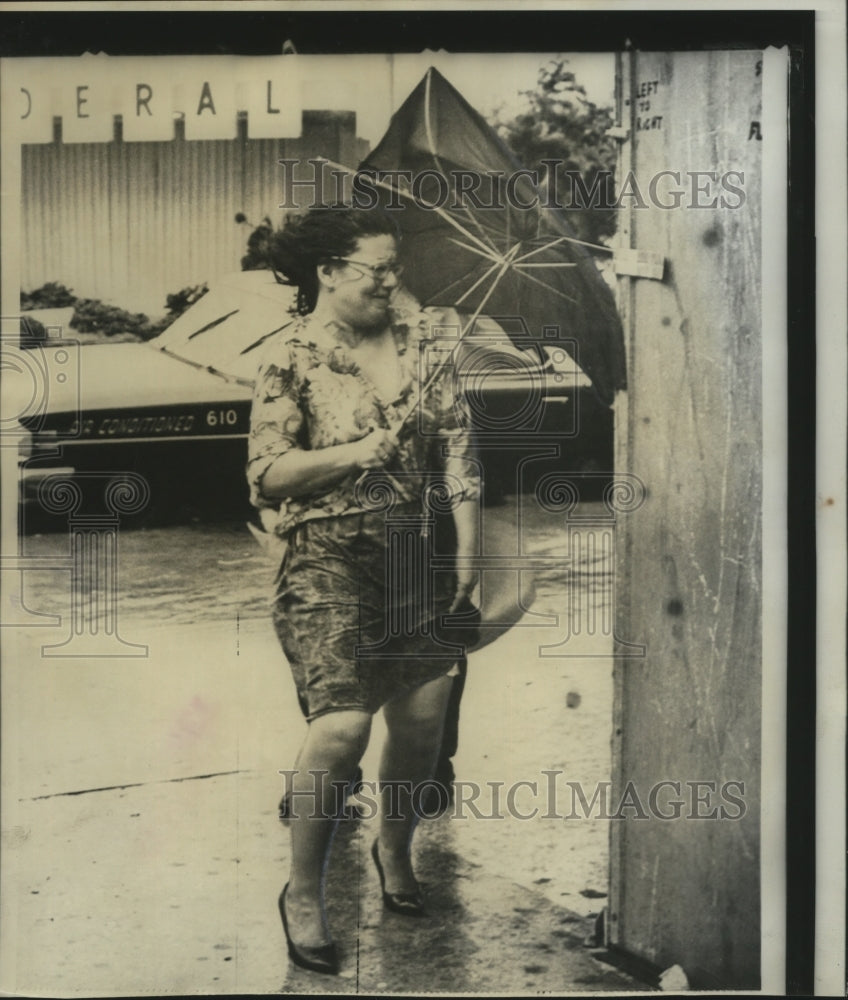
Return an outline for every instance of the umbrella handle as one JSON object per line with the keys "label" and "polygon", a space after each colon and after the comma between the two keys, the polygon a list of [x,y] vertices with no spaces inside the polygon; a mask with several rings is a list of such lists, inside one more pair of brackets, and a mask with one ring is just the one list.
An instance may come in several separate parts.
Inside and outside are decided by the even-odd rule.
{"label": "umbrella handle", "polygon": [[[388,429],[390,437],[397,441],[401,432],[417,410],[426,394],[431,390],[441,372],[445,366],[447,359],[443,358],[436,366],[419,390],[413,402],[408,408],[405,414],[392,426]],[[485,298],[475,312],[472,318],[461,331],[459,339],[462,340],[479,314],[482,306],[486,302]],[[355,489],[361,489],[363,483],[371,470],[364,470],[355,481]]]}
{"label": "umbrella handle", "polygon": [[364,470],[355,481],[354,488],[355,492],[361,490],[362,486],[366,479],[368,475],[370,470]]}

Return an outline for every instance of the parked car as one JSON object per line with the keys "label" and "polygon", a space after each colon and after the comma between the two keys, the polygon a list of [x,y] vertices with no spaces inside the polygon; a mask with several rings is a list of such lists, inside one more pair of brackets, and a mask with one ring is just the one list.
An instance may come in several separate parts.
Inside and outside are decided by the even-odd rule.
{"label": "parked car", "polygon": [[[149,481],[151,493],[145,518],[173,520],[214,513],[240,517],[249,514],[244,473],[253,379],[265,344],[290,323],[291,289],[277,283],[268,270],[235,273],[211,284],[210,290],[159,337],[146,343],[75,345],[71,342],[32,344],[46,389],[40,403],[20,419],[30,433],[21,445],[20,466],[25,515],[38,513],[38,483],[57,470],[84,472],[139,472]],[[484,469],[486,502],[498,502],[504,494],[531,489],[537,476],[552,469],[609,473],[612,468],[612,411],[598,402],[567,341],[533,341],[516,317],[480,317],[452,359],[472,413]]]}

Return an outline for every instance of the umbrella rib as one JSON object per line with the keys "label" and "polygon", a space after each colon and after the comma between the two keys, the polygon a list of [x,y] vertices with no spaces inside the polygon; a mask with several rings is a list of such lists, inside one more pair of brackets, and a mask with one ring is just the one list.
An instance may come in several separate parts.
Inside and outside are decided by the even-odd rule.
{"label": "umbrella rib", "polygon": [[450,282],[446,285],[434,291],[426,297],[426,301],[422,299],[422,304],[427,304],[431,303],[460,284],[467,279],[467,275],[463,275],[463,276]]}
{"label": "umbrella rib", "polygon": [[612,248],[578,239],[574,237],[562,236],[530,251],[518,259],[517,263],[540,252],[554,247],[564,242],[568,242],[612,253],[614,252]]}
{"label": "umbrella rib", "polygon": [[522,263],[518,261],[513,265],[516,269],[537,268],[569,268],[579,266],[575,263],[571,262],[558,262],[536,263]]}
{"label": "umbrella rib", "polygon": [[[474,312],[459,334],[458,342],[462,340],[482,312],[483,308],[503,275],[510,266],[512,259],[517,252],[519,245],[515,245],[507,254],[500,266],[499,270],[486,294],[476,308]],[[403,418],[394,428],[392,433],[397,436],[418,407],[421,400],[431,387],[445,366],[448,358],[446,358],[439,362],[418,393],[415,402],[411,404]],[[448,356],[449,358],[453,353],[453,349]]]}
{"label": "umbrella rib", "polygon": [[[457,301],[457,305],[461,304],[469,295],[471,295],[484,280],[491,275],[494,270],[499,266],[499,262],[494,262],[487,270],[469,289],[467,289]],[[493,286],[501,278],[501,273],[493,280]],[[491,294],[491,288],[484,301],[485,302]],[[501,265],[501,272],[502,274],[505,266]]]}
{"label": "umbrella rib", "polygon": [[[463,226],[447,212],[439,206],[422,203],[410,192],[373,177],[370,178],[372,183],[393,193],[406,198],[422,209],[433,211],[447,223],[458,230],[468,239],[476,243],[488,255],[493,251],[497,254],[497,248],[488,243],[481,240]],[[340,163],[328,159],[320,158],[330,166],[344,171],[355,176],[357,171]]]}
{"label": "umbrella rib", "polygon": [[515,256],[518,250],[518,243],[511,248],[505,256],[498,273],[493,280],[489,289],[481,301],[476,308],[474,313],[462,332],[461,331],[460,337],[464,336],[471,327],[478,317],[486,303],[493,293],[498,283],[506,271],[512,265],[512,260]]}
{"label": "umbrella rib", "polygon": [[[435,211],[438,215],[468,238],[478,244],[487,255],[493,251],[497,254],[497,248],[480,240],[453,218],[450,214],[440,207],[435,206],[424,206],[431,210]],[[415,199],[410,193],[409,197]]]}
{"label": "umbrella rib", "polygon": [[565,241],[567,237],[560,237],[553,241],[548,242],[528,252],[520,257],[516,263],[519,263],[528,258],[545,250],[551,249]]}
{"label": "umbrella rib", "polygon": [[[466,273],[459,278],[452,281],[446,285],[430,294],[427,298],[427,302],[431,302],[468,279],[469,275]],[[465,291],[455,304],[458,305],[474,291],[483,280],[490,275],[495,268],[500,264],[496,262],[492,266],[488,268],[480,278],[469,288]]]}

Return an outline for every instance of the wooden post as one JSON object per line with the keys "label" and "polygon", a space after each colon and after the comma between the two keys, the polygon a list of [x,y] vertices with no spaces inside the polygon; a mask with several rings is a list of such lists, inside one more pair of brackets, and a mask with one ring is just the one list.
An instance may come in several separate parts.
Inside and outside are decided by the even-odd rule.
{"label": "wooden post", "polygon": [[621,278],[620,298],[628,352],[628,391],[616,405],[617,470],[639,477],[648,496],[641,509],[622,521],[617,572],[616,633],[647,646],[644,659],[616,659],[612,810],[629,792],[637,794],[648,818],[627,806],[612,824],[609,943],[662,969],[681,964],[694,987],[758,988],[760,980],[760,908],[761,504],[762,500],[761,381],[761,53],[752,51],[624,54],[619,61],[619,123],[630,130],[622,151],[618,189],[631,177],[642,197],[626,197],[619,240],[626,246],[666,257],[663,279]]}

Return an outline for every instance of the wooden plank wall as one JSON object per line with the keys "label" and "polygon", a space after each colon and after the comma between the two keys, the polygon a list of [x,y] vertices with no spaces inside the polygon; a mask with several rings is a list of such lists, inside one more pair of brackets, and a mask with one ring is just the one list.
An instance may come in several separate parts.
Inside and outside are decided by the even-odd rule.
{"label": "wooden plank wall", "polygon": [[[283,174],[279,158],[305,159],[321,155],[353,167],[367,154],[367,145],[355,137],[355,114],[344,112],[304,112],[303,136],[291,139],[175,140],[167,142],[56,143],[22,146],[22,289],[30,291],[49,281],[61,282],[80,297],[99,298],[125,309],[146,312],[152,319],[165,313],[165,295],[239,269],[250,228],[233,222],[240,210],[255,224],[268,214],[276,226],[282,220]],[[303,202],[310,192],[296,188],[295,195]]]}
{"label": "wooden plank wall", "polygon": [[[613,945],[663,969],[679,963],[700,986],[756,987],[759,981],[760,885],[759,860],[761,653],[761,310],[760,289],[761,53],[737,51],[623,55],[622,119],[631,128],[622,163],[631,166],[647,207],[630,198],[622,232],[630,246],[666,256],[664,279],[624,278],[620,289],[628,340],[628,392],[617,408],[618,467],[644,481],[648,497],[640,509],[621,520],[617,548],[616,636],[647,645],[645,658],[618,658],[615,667],[616,702],[613,742],[613,801],[617,803],[631,782],[649,816],[612,822],[609,939]],[[694,195],[689,171],[743,172],[743,204],[717,180],[699,179],[711,193]],[[687,192],[679,208],[656,208],[648,192],[649,181],[662,170],[683,171],[680,184],[665,176],[655,191],[668,204],[673,186]],[[648,804],[649,791],[665,781],[682,783],[658,790],[657,809],[673,816],[675,799],[682,800],[681,819],[658,819]]]}

